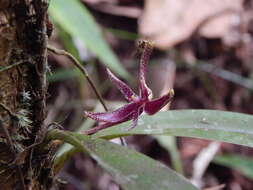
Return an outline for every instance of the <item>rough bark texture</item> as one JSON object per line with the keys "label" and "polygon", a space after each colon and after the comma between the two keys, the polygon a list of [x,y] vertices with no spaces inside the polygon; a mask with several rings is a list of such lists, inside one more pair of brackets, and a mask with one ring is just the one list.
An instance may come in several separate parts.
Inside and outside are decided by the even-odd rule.
{"label": "rough bark texture", "polygon": [[[52,178],[51,167],[52,159],[50,156],[50,146],[42,145],[34,146],[43,139],[43,135],[46,131],[46,127],[42,125],[45,117],[46,92],[47,88],[46,80],[47,54],[46,50],[48,35],[47,12],[48,4],[47,0],[0,0],[0,97],[0,188],[5,190],[24,189],[38,189],[42,190],[49,189],[52,183]],[[13,67],[6,69],[11,66]]]}

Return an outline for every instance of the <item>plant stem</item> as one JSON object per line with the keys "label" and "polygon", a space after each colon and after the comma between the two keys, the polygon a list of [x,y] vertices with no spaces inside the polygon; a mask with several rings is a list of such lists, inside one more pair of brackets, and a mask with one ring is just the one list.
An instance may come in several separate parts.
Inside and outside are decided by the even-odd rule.
{"label": "plant stem", "polygon": [[22,60],[21,61],[10,65],[4,67],[0,67],[0,73],[13,68],[21,64],[25,63],[26,62]]}
{"label": "plant stem", "polygon": [[57,49],[54,47],[48,45],[47,48],[47,49],[56,54],[61,55],[67,56],[73,63],[83,74],[93,90],[105,110],[105,111],[109,111],[108,110],[105,104],[101,95],[97,89],[95,85],[89,76],[88,72],[87,71],[78,61],[73,55],[68,52],[64,50]]}

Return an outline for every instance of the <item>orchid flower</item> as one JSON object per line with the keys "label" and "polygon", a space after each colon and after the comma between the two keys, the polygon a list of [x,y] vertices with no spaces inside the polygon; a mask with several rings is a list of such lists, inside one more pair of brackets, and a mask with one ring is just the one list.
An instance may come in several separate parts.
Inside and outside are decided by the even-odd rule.
{"label": "orchid flower", "polygon": [[132,120],[132,124],[129,130],[137,126],[139,116],[145,111],[148,115],[152,115],[156,113],[160,110],[167,104],[171,101],[174,95],[174,89],[169,89],[167,94],[159,98],[152,100],[152,91],[148,87],[146,83],[146,67],[153,49],[153,45],[147,41],[141,41],[139,46],[143,51],[141,56],[139,74],[139,95],[135,94],[129,86],[119,79],[108,69],[107,70],[108,75],[112,83],[118,88],[125,98],[129,103],[118,109],[114,111],[102,112],[96,113],[84,111],[85,115],[90,118],[99,122],[98,126],[95,127],[84,132],[86,134],[91,134],[95,133],[100,130],[122,123],[129,120]]}

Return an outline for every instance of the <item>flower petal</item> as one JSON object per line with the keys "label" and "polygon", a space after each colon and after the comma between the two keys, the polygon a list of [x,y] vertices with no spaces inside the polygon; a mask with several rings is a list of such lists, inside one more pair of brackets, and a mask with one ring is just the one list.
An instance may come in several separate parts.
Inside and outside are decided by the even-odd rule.
{"label": "flower petal", "polygon": [[152,115],[159,111],[163,107],[168,103],[170,102],[174,95],[174,90],[172,89],[170,89],[168,93],[165,95],[159,98],[155,99],[151,101],[148,101],[145,105],[144,110],[147,114]]}
{"label": "flower petal", "polygon": [[124,96],[126,100],[130,102],[134,100],[132,99],[135,98],[135,100],[138,96],[133,92],[129,86],[119,79],[107,68],[107,72],[109,77],[113,84],[117,86],[117,87]]}
{"label": "flower petal", "polygon": [[85,112],[85,115],[90,118],[97,121],[104,122],[108,122],[112,123],[123,122],[131,119],[131,116],[134,111],[137,110],[140,105],[139,104],[139,103],[134,102],[129,104],[128,104],[114,111],[108,112],[98,112],[100,113]]}
{"label": "flower petal", "polygon": [[126,129],[129,130],[130,130],[136,127],[138,123],[138,119],[141,114],[143,111],[143,107],[140,107],[140,109],[139,107],[137,111],[133,113],[132,117],[133,121],[132,119],[132,124],[130,128]]}
{"label": "flower petal", "polygon": [[139,81],[139,86],[140,96],[145,99],[148,99],[149,95],[151,95],[151,90],[147,87],[146,80],[146,74],[147,70],[146,68],[150,58],[150,56],[152,52],[153,48],[153,44],[151,42],[144,40],[140,42],[139,47],[140,48],[144,49],[143,50],[140,61]]}

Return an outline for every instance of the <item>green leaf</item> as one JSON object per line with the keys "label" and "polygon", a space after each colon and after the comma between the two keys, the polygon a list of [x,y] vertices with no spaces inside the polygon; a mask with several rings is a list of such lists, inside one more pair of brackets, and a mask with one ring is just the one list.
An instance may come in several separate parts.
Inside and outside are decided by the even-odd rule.
{"label": "green leaf", "polygon": [[69,0],[65,1],[61,0],[52,0],[50,4],[49,11],[50,16],[52,17],[54,21],[58,23],[64,30],[74,37],[78,37],[86,46],[89,49],[98,56],[98,57],[104,64],[110,68],[116,73],[122,77],[127,78],[129,76],[125,69],[120,65],[118,60],[112,51],[104,40],[99,29],[92,16],[89,12],[79,0]]}
{"label": "green leaf", "polygon": [[228,167],[232,169],[234,169],[240,172],[246,176],[251,179],[253,179],[253,159],[244,156],[232,154],[226,154],[228,155],[224,155],[216,156],[213,161],[214,163]]}
{"label": "green leaf", "polygon": [[178,136],[201,138],[226,142],[235,144],[248,146],[253,148],[253,116],[245,114],[213,110],[173,110],[175,111],[160,112],[153,116],[144,115],[139,119],[138,126],[132,130],[129,131],[127,130],[132,123],[128,122],[107,129],[99,132],[93,135],[93,137],[100,137],[108,139],[114,138],[122,136],[141,134],[163,135]]}
{"label": "green leaf", "polygon": [[54,71],[53,72],[52,74],[48,74],[47,76],[47,80],[51,83],[65,80],[79,76],[79,70],[76,68],[69,68],[68,70],[64,69],[58,69]]}
{"label": "green leaf", "polygon": [[171,161],[172,166],[175,171],[183,175],[184,174],[183,167],[179,152],[177,146],[176,141],[176,137],[170,136],[164,136],[161,135],[157,136],[153,136],[163,148],[164,148],[168,151],[170,155]]}
{"label": "green leaf", "polygon": [[121,39],[127,40],[131,40],[133,41],[138,39],[138,34],[131,32],[123,30],[112,28],[106,28],[106,32],[107,31],[111,33],[115,36]]}
{"label": "green leaf", "polygon": [[74,57],[78,59],[78,61],[82,61],[80,59],[78,50],[74,43],[72,38],[70,34],[68,33],[63,29],[59,26],[55,25],[58,29],[58,33],[57,33],[60,40],[63,45],[65,50],[72,54]]}
{"label": "green leaf", "polygon": [[163,190],[199,190],[184,178],[175,172],[164,165],[142,154],[123,146],[118,145],[107,141],[102,139],[91,139],[90,137],[76,133],[61,131],[56,129],[50,131],[47,135],[47,139],[59,139],[71,144],[77,148],[80,151],[87,153],[97,161],[100,166],[104,168],[123,189],[128,190],[141,190],[139,189],[152,190],[156,189]]}

